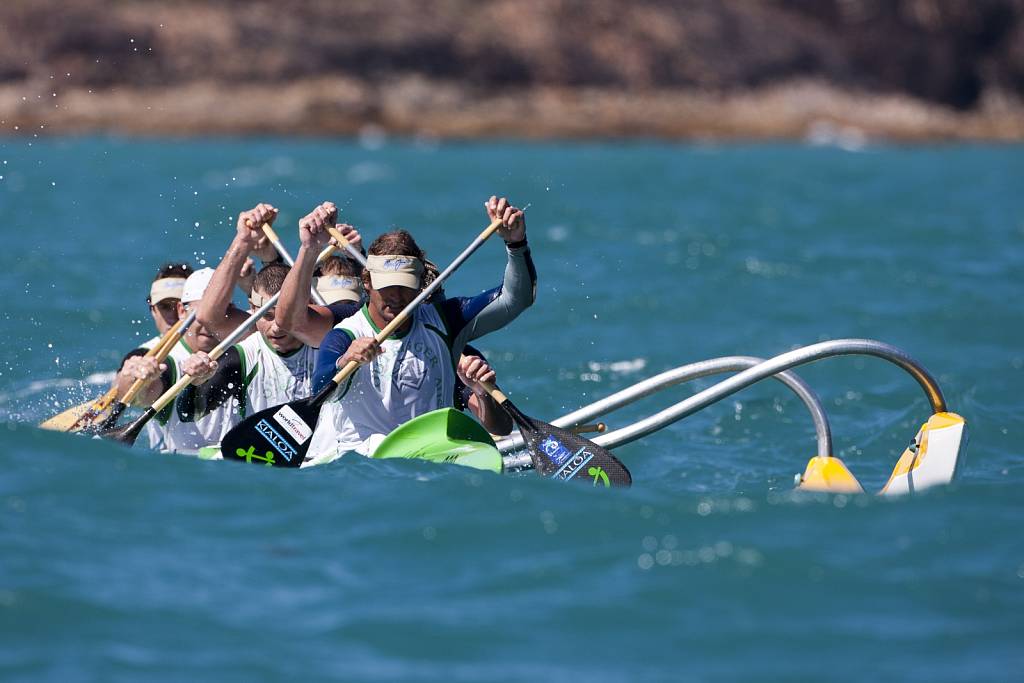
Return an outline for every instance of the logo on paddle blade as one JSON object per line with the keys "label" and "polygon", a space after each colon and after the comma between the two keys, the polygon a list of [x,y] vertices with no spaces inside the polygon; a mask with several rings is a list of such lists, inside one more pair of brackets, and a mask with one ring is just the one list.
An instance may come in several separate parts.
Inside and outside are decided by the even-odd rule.
{"label": "logo on paddle blade", "polygon": [[557,471],[552,476],[560,479],[564,481],[568,481],[581,471],[586,464],[594,457],[592,453],[581,447],[579,451],[571,455],[570,459]]}
{"label": "logo on paddle blade", "polygon": [[274,428],[265,418],[255,425],[256,431],[260,433],[271,445],[280,454],[290,463],[297,452],[293,446],[283,437]]}
{"label": "logo on paddle blade", "polygon": [[287,431],[294,440],[300,444],[304,443],[312,434],[313,431],[289,405],[284,405],[280,410],[275,413],[273,417],[276,422]]}
{"label": "logo on paddle blade", "polygon": [[539,445],[544,454],[551,459],[556,466],[561,466],[573,456],[572,452],[553,436],[549,434]]}
{"label": "logo on paddle blade", "polygon": [[262,456],[255,454],[255,446],[250,445],[248,449],[244,450],[240,448],[236,449],[235,455],[241,459],[245,459],[246,463],[252,463],[253,459],[264,462],[268,466],[274,465],[274,457],[271,451],[266,452],[265,456]]}
{"label": "logo on paddle blade", "polygon": [[593,477],[593,486],[596,486],[600,480],[606,488],[610,487],[610,483],[609,478],[605,471],[599,466],[589,467],[587,471],[589,476]]}

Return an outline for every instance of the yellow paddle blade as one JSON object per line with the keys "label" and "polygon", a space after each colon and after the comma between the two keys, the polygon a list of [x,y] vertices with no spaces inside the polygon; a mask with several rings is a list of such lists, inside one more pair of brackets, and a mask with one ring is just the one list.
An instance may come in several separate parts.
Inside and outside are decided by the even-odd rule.
{"label": "yellow paddle blade", "polygon": [[108,392],[98,399],[88,401],[70,408],[57,415],[46,420],[39,425],[40,428],[55,431],[71,431],[89,424],[106,412],[116,397],[116,388],[111,388]]}

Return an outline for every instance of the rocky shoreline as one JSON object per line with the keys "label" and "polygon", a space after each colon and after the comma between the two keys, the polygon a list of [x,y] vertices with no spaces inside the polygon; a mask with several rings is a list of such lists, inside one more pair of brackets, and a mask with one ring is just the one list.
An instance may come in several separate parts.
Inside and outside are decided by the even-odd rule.
{"label": "rocky shoreline", "polygon": [[533,139],[624,138],[656,138],[680,140],[797,139],[855,147],[868,141],[917,142],[968,140],[1009,142],[1024,140],[1024,105],[1008,97],[992,97],[976,110],[961,112],[904,96],[845,92],[823,83],[797,82],[728,96],[682,91],[633,92],[595,88],[575,89],[552,87],[505,90],[496,95],[474,92],[456,84],[409,78],[372,86],[345,79],[322,78],[275,86],[241,85],[201,82],[161,88],[116,88],[108,90],[0,87],[0,130],[16,135],[111,133],[142,136],[265,135],[347,136],[374,133],[446,139],[509,137]]}
{"label": "rocky shoreline", "polygon": [[354,135],[379,133],[444,138],[516,137],[529,138],[803,139],[857,146],[865,141],[1024,140],[1024,0],[680,0],[670,3],[651,0],[380,0],[374,4],[308,0],[116,0],[15,0],[0,5],[0,135],[28,135],[108,132],[130,135]]}

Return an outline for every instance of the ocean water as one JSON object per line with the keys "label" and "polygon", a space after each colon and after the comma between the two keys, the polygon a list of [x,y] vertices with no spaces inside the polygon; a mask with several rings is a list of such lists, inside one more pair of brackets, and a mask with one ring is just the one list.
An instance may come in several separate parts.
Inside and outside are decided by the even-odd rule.
{"label": "ocean water", "polygon": [[[542,144],[367,140],[129,140],[114,138],[0,139],[0,205],[3,209],[0,323],[0,680],[445,681],[1019,680],[1024,670],[1024,313],[1024,148],[1018,146],[868,147],[855,151],[805,145]],[[295,250],[297,219],[321,200],[335,201],[368,238],[394,226],[407,227],[440,265],[452,259],[487,223],[481,203],[495,193],[525,205],[539,280],[537,303],[510,326],[479,341],[506,391],[526,413],[548,420],[670,367],[735,353],[766,357],[825,339],[865,336],[906,350],[937,377],[950,409],[966,417],[971,434],[960,478],[951,486],[896,500],[873,496],[930,410],[923,392],[905,372],[876,358],[830,358],[797,370],[819,394],[831,418],[835,449],[870,493],[860,496],[793,494],[792,478],[815,452],[814,427],[802,404],[777,383],[763,382],[616,452],[633,473],[633,488],[610,491],[424,463],[349,459],[298,473],[165,455],[35,428],[40,419],[102,392],[121,354],[152,334],[144,299],[155,267],[171,258],[215,265],[230,240],[237,212],[265,200],[282,209],[277,232]],[[449,294],[472,294],[499,282],[504,264],[500,244],[487,244],[452,277]],[[712,384],[707,379],[665,392],[606,416],[611,429],[624,426]]]}

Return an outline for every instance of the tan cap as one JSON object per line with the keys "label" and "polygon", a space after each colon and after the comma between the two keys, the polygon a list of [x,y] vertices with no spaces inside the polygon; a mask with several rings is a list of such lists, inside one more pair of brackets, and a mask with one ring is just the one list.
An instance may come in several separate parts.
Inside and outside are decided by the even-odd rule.
{"label": "tan cap", "polygon": [[368,255],[367,269],[370,274],[371,283],[374,289],[380,289],[391,286],[400,286],[419,290],[423,268],[423,263],[416,257],[404,255]]}
{"label": "tan cap", "polygon": [[324,299],[328,305],[340,301],[362,301],[362,285],[359,278],[352,276],[326,275],[314,279],[314,286]]}
{"label": "tan cap", "polygon": [[194,272],[185,281],[181,293],[180,299],[183,304],[200,300],[209,284],[214,273],[214,269],[207,267]]}
{"label": "tan cap", "polygon": [[155,305],[165,300],[172,299],[181,299],[182,291],[186,278],[180,277],[169,277],[156,280],[152,283],[150,293],[150,304]]}

